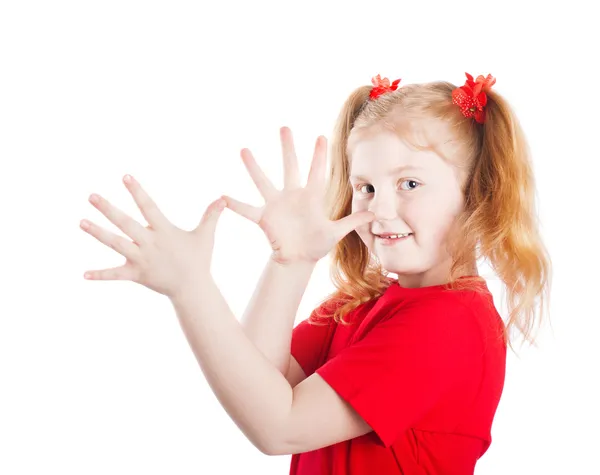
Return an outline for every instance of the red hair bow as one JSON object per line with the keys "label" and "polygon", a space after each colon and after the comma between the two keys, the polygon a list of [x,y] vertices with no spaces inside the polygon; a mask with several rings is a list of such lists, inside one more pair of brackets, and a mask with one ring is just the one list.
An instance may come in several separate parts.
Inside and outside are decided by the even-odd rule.
{"label": "red hair bow", "polygon": [[390,84],[389,78],[381,78],[379,74],[372,78],[371,81],[374,87],[372,89],[370,93],[370,99],[375,99],[381,95],[388,92],[395,91],[400,83],[401,79],[397,79]]}
{"label": "red hair bow", "polygon": [[485,112],[484,108],[487,103],[487,93],[497,80],[489,73],[486,78],[480,74],[474,82],[473,76],[465,72],[467,79],[464,85],[453,90],[452,93],[452,102],[460,107],[461,111],[466,118],[473,117],[479,123],[485,123]]}

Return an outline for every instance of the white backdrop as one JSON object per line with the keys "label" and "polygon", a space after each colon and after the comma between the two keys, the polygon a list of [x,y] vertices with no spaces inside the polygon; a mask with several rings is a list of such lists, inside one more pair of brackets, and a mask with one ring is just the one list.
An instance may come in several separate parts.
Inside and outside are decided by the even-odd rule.
{"label": "white backdrop", "polygon": [[[84,281],[83,271],[121,265],[125,259],[78,228],[83,217],[121,233],[86,200],[95,191],[145,224],[121,179],[126,172],[135,175],[173,223],[187,229],[195,227],[209,202],[223,194],[260,206],[262,199],[241,161],[238,151],[247,146],[277,187],[283,186],[279,126],[292,128],[303,175],[306,180],[316,136],[330,137],[335,118],[349,92],[378,74],[407,83],[445,79],[462,86],[465,72],[496,76],[495,90],[508,97],[523,124],[533,153],[543,234],[554,263],[551,325],[540,332],[539,348],[522,347],[518,358],[510,352],[504,391],[493,426],[491,447],[475,467],[478,475],[550,473],[596,474],[600,424],[598,380],[600,313],[596,304],[599,259],[597,250],[598,186],[598,131],[597,54],[593,48],[600,40],[591,12],[582,0],[565,3],[453,2],[243,2],[71,1],[37,2],[23,0],[0,2],[0,205],[1,209],[0,382],[0,474],[173,474],[288,473],[291,456],[265,457],[247,440],[223,410],[203,376],[167,298],[131,282]],[[212,274],[239,320],[270,254],[270,246],[259,227],[226,209],[218,223]],[[316,267],[296,318],[299,323],[332,288],[325,259]],[[502,295],[498,280],[488,282],[498,302]]]}

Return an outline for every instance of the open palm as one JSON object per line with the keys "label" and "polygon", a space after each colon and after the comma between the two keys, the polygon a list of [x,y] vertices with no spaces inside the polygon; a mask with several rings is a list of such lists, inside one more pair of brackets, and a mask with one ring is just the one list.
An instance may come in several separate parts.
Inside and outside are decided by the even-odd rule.
{"label": "open palm", "polygon": [[336,221],[329,220],[324,209],[327,142],[325,137],[321,136],[317,139],[313,158],[306,186],[301,188],[299,170],[291,130],[284,126],[280,130],[284,167],[284,186],[282,190],[277,190],[258,165],[248,149],[241,150],[241,157],[251,177],[265,201],[264,207],[256,207],[223,195],[229,209],[259,225],[266,235],[274,252],[271,258],[282,264],[301,262],[315,263],[327,254],[337,242],[357,227],[373,220],[374,214],[368,211],[357,212]]}

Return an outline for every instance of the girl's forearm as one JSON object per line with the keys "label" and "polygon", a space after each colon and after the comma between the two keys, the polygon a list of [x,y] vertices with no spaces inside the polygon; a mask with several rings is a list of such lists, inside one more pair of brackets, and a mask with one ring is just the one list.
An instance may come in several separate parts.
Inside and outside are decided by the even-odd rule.
{"label": "girl's forearm", "polygon": [[246,335],[242,327],[231,311],[212,277],[208,277],[201,282],[197,282],[180,291],[177,296],[170,297],[178,319],[193,352],[208,382],[220,403],[235,423],[251,442],[264,453],[268,453],[277,441],[277,437],[284,429],[283,424],[291,409],[293,390],[283,375],[261,352]]}
{"label": "girl's forearm", "polygon": [[255,291],[241,319],[241,324],[246,335],[265,356],[282,374],[286,374],[290,357],[291,337],[297,312],[315,265],[308,263],[296,263],[284,266],[269,258]]}

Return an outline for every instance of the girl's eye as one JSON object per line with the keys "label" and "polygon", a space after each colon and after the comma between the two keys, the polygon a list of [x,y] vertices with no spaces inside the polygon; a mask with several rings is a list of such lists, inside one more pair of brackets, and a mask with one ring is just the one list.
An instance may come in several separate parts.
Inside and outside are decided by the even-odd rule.
{"label": "girl's eye", "polygon": [[364,184],[360,184],[355,187],[360,193],[362,187],[370,186],[372,189],[372,185]]}
{"label": "girl's eye", "polygon": [[[420,183],[415,180],[406,180],[402,182],[405,183],[414,183],[418,184]],[[414,188],[409,188],[411,189],[415,189],[416,187]]]}
{"label": "girl's eye", "polygon": [[[373,186],[369,184],[357,184],[355,188],[356,190],[361,191],[361,188],[367,186],[373,188]],[[406,183],[421,184],[417,181],[408,179],[410,180],[405,180],[401,183]],[[407,191],[413,190],[417,187],[411,187],[413,188],[405,189]]]}

